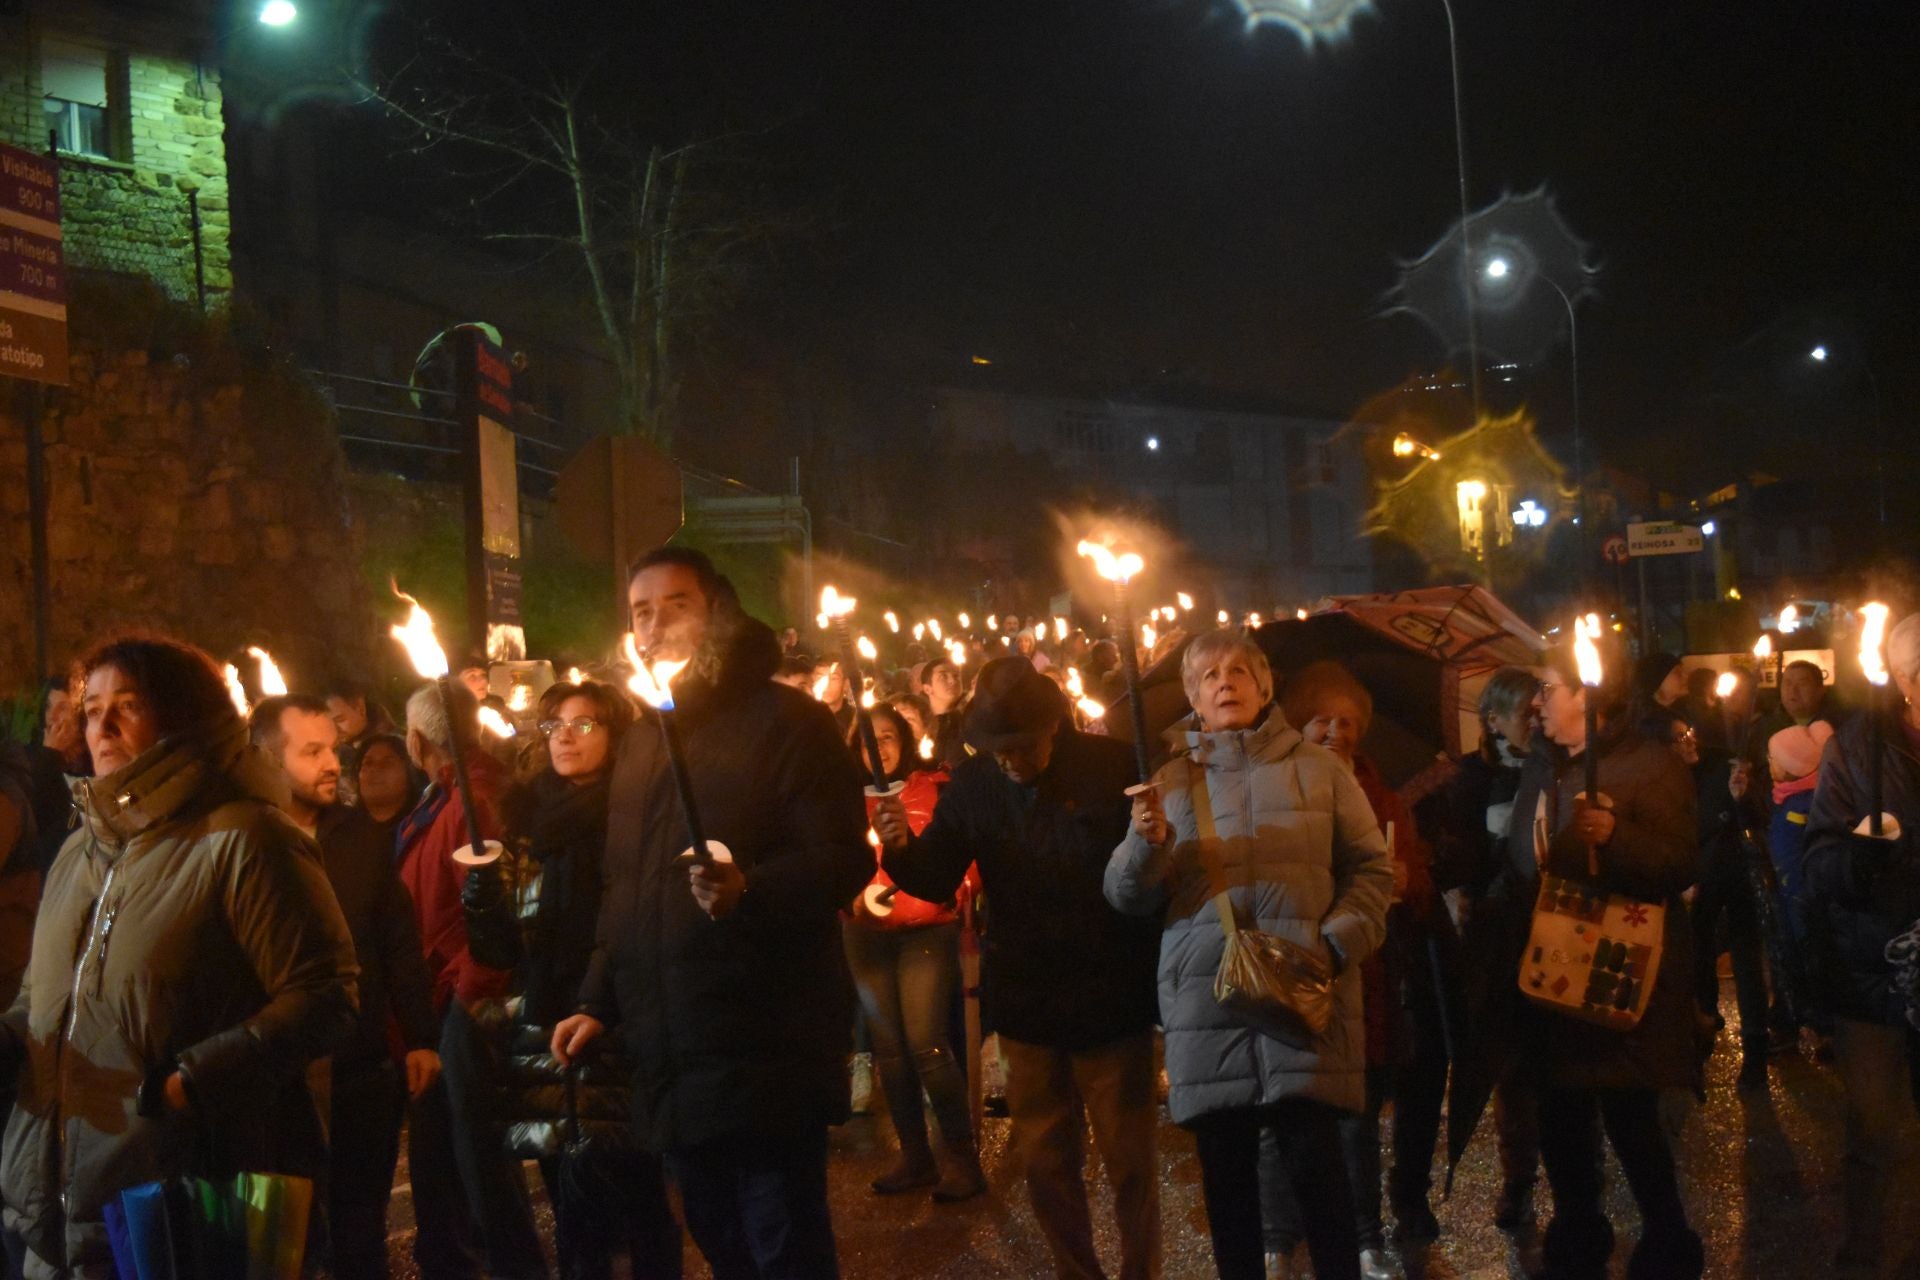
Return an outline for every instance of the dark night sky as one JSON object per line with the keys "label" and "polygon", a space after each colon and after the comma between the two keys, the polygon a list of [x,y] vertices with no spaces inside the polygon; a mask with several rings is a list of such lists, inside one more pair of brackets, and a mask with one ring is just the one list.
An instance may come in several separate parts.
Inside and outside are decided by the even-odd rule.
{"label": "dark night sky", "polygon": [[[597,50],[597,73],[672,129],[769,124],[806,197],[831,210],[823,231],[788,263],[777,303],[859,352],[875,378],[963,377],[975,352],[1027,385],[1141,386],[1178,380],[1341,412],[1443,357],[1431,335],[1407,317],[1375,318],[1396,266],[1440,237],[1457,214],[1445,22],[1438,0],[1379,0],[1341,45],[1307,50],[1284,29],[1248,31],[1227,0],[984,0],[974,3],[600,3],[541,6],[534,41],[561,65]],[[1619,459],[1657,457],[1704,475],[1725,464],[1725,443],[1673,447],[1721,422],[1704,393],[1715,387],[1782,431],[1809,420],[1778,406],[1813,393],[1779,371],[1806,333],[1851,331],[1867,342],[1893,417],[1913,401],[1920,56],[1920,5],[1904,0],[1598,2],[1594,0],[1458,0],[1473,203],[1545,183],[1603,270],[1581,317],[1587,423],[1603,451]],[[520,41],[526,5],[458,5],[462,25],[497,9],[497,32]],[[1563,354],[1556,348],[1539,375],[1543,412],[1559,411]]]}

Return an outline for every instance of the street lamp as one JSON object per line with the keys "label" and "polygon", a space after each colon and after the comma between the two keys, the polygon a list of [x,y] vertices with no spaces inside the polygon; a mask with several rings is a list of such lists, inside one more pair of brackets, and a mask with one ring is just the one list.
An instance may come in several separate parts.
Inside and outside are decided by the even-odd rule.
{"label": "street lamp", "polygon": [[1392,444],[1392,449],[1394,456],[1403,458],[1417,456],[1430,461],[1438,461],[1441,457],[1441,453],[1404,432],[1396,434]]}
{"label": "street lamp", "polygon": [[297,6],[290,0],[266,0],[258,12],[258,21],[263,25],[274,27],[282,27],[292,24],[298,17]]}
{"label": "street lamp", "polygon": [[[1250,29],[1267,22],[1288,27],[1309,44],[1318,39],[1335,40],[1345,36],[1355,16],[1372,8],[1371,0],[1233,0],[1245,17]],[[1439,0],[1447,22],[1450,59],[1462,260],[1473,262],[1460,62],[1456,21],[1451,0]],[[1478,350],[1478,326],[1471,278],[1462,281],[1462,293],[1466,311],[1472,405],[1476,423],[1481,414],[1481,372]]]}
{"label": "street lamp", "polygon": [[[1580,410],[1579,368],[1576,312],[1570,296],[1549,274],[1536,268],[1521,273],[1516,270],[1515,263],[1505,256],[1495,255],[1487,261],[1481,271],[1482,278],[1503,291],[1511,290],[1516,296],[1536,282],[1544,282],[1562,302],[1567,317],[1569,337],[1574,461],[1578,513],[1575,523],[1581,526],[1583,550],[1586,538],[1583,439]],[[1585,574],[1585,555],[1581,575]]]}
{"label": "street lamp", "polygon": [[[1884,535],[1887,523],[1885,471],[1885,437],[1879,388],[1873,369],[1862,353],[1856,350],[1854,354],[1869,389],[1873,416],[1876,490],[1877,494],[1878,519]],[[1807,354],[1814,363],[1824,365],[1828,363],[1831,354],[1827,345],[1819,344]]]}

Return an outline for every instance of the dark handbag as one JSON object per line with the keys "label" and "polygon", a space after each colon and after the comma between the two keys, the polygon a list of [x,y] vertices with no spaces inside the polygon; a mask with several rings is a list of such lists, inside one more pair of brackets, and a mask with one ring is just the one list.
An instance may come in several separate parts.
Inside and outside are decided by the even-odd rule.
{"label": "dark handbag", "polygon": [[1332,1021],[1334,973],[1324,956],[1278,935],[1239,926],[1225,877],[1203,768],[1192,767],[1190,788],[1201,858],[1214,891],[1213,902],[1222,926],[1224,945],[1212,992],[1217,1003],[1247,1027],[1297,1049],[1310,1050]]}

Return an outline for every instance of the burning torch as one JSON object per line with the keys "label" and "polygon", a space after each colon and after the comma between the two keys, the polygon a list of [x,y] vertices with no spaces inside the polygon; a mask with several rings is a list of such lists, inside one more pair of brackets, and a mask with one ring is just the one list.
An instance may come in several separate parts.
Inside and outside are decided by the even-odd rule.
{"label": "burning torch", "polygon": [[437,638],[433,619],[416,599],[396,589],[396,594],[408,603],[410,610],[407,623],[390,627],[390,634],[404,647],[417,674],[436,683],[448,729],[449,742],[469,843],[466,849],[454,852],[455,860],[478,866],[499,857],[502,847],[499,842],[483,840],[473,800],[470,777],[462,744],[462,726],[456,719],[448,660]]}
{"label": "burning torch", "polygon": [[[821,593],[821,612],[833,623],[840,647],[843,667],[850,682],[858,682],[861,678],[860,656],[850,626],[849,618],[857,603],[855,598],[843,596],[829,584]],[[880,755],[871,717],[861,698],[853,696],[856,723],[868,758],[872,782],[866,793],[871,796],[883,797],[897,794],[905,788],[903,783],[888,784]],[[850,692],[858,684],[850,683]]]}
{"label": "burning torch", "polygon": [[1867,816],[1867,834],[1873,838],[1884,838],[1883,795],[1883,728],[1881,710],[1883,691],[1889,680],[1889,673],[1884,660],[1884,646],[1890,610],[1885,603],[1872,602],[1862,606],[1859,612],[1862,620],[1859,659],[1863,672],[1870,685],[1867,709],[1870,735],[1869,812]]}
{"label": "burning torch", "polygon": [[630,632],[623,642],[626,656],[634,671],[628,682],[629,689],[656,713],[690,843],[685,855],[696,865],[709,866],[716,861],[731,861],[731,854],[718,844],[710,844],[705,835],[686,764],[684,747],[679,732],[670,682],[687,666],[686,662],[657,661],[649,665],[643,659]]}
{"label": "burning torch", "polygon": [[1574,655],[1580,681],[1585,690],[1585,721],[1584,782],[1587,801],[1590,806],[1599,808],[1597,722],[1598,692],[1603,680],[1603,669],[1596,641],[1600,634],[1600,624],[1597,614],[1589,613],[1575,621]]}
{"label": "burning torch", "polygon": [[1135,649],[1129,587],[1131,581],[1144,570],[1144,560],[1134,552],[1117,555],[1106,545],[1083,540],[1077,546],[1078,554],[1092,560],[1099,575],[1112,584],[1115,606],[1116,633],[1120,641],[1118,646],[1129,699],[1138,782],[1145,784],[1150,776],[1145,712],[1140,692],[1140,671]]}

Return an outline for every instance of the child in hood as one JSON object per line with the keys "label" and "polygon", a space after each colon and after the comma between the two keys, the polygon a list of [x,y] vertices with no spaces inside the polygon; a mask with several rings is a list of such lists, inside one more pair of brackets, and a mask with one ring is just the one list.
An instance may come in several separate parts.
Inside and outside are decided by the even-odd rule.
{"label": "child in hood", "polygon": [[1805,725],[1795,725],[1775,732],[1768,741],[1769,770],[1773,781],[1771,799],[1773,808],[1768,833],[1768,848],[1776,873],[1780,899],[1776,909],[1786,928],[1795,952],[1805,957],[1807,940],[1803,869],[1808,817],[1818,780],[1820,761],[1825,745],[1835,732],[1829,723],[1817,720]]}

